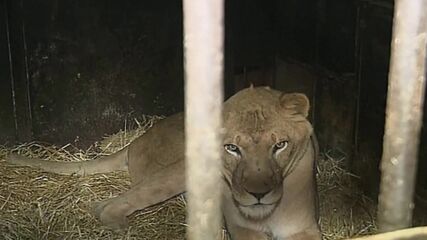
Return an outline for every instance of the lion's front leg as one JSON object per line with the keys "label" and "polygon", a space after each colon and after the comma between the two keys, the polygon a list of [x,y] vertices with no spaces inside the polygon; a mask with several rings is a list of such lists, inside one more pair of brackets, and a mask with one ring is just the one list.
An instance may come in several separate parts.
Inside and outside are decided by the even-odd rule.
{"label": "lion's front leg", "polygon": [[185,177],[184,162],[178,164],[169,166],[163,169],[159,172],[147,177],[141,182],[135,185],[128,191],[117,197],[96,203],[93,209],[95,216],[105,225],[115,229],[123,228],[127,226],[127,216],[138,210],[142,209],[166,200],[185,191]]}

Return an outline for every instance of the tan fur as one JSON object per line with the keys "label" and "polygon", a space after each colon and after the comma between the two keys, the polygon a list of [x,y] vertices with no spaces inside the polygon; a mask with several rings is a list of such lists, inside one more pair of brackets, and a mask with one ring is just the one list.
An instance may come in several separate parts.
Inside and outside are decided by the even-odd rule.
{"label": "tan fur", "polygon": [[[267,88],[250,88],[240,91],[224,103],[224,146],[237,146],[237,153],[225,147],[223,155],[223,211],[225,222],[233,240],[247,239],[260,240],[272,236],[279,240],[320,240],[320,232],[316,221],[314,163],[316,156],[315,144],[311,141],[312,127],[306,119],[309,107],[308,98],[302,94],[286,94]],[[94,213],[102,223],[113,228],[121,228],[127,226],[127,216],[136,211],[168,199],[185,191],[184,138],[184,122],[182,113],[178,113],[159,122],[143,135],[135,140],[125,149],[105,158],[81,163],[54,163],[41,160],[28,159],[17,155],[11,155],[8,160],[12,163],[21,165],[36,166],[48,171],[63,174],[75,173],[82,175],[128,169],[132,180],[132,186],[130,190],[117,197],[94,204]]]}

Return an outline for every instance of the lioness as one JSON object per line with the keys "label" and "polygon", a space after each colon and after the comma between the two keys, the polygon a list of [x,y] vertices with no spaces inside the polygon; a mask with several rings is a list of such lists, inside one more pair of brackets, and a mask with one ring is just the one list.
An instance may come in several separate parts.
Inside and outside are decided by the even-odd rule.
{"label": "lioness", "polygon": [[[226,226],[233,240],[268,239],[270,235],[279,240],[320,240],[321,236],[316,219],[316,209],[315,204],[316,194],[314,172],[316,153],[312,127],[306,118],[309,110],[309,101],[305,95],[296,93],[290,95],[265,87],[244,89],[233,96],[224,103],[224,146],[222,174],[224,187],[222,208]],[[50,172],[82,175],[108,172],[116,170],[129,170],[132,182],[131,189],[117,197],[95,204],[94,213],[102,223],[113,228],[124,228],[127,223],[127,216],[135,211],[166,200],[185,191],[184,138],[184,128],[183,113],[178,113],[159,122],[143,135],[136,139],[127,147],[114,154],[103,158],[85,162],[67,163],[51,162],[35,159],[30,159],[13,154],[8,157],[8,161],[14,164],[36,166]]]}

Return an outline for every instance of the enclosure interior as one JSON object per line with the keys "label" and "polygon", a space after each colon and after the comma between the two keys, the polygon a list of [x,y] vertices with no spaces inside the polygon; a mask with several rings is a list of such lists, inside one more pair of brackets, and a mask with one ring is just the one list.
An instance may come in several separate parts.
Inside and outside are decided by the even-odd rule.
{"label": "enclosure interior", "polygon": [[[34,140],[61,145],[69,143],[84,148],[106,135],[125,128],[131,129],[137,126],[134,120],[143,115],[169,115],[183,110],[183,95],[184,91],[182,6],[180,1],[45,1],[5,0],[0,3],[0,62],[1,68],[0,109],[0,142],[8,146]],[[233,0],[225,2],[225,58],[224,89],[226,98],[250,84],[267,85],[286,92],[302,92],[308,95],[311,101],[310,119],[315,128],[323,153],[343,159],[345,167],[360,178],[360,185],[375,201],[379,183],[379,162],[381,158],[393,12],[393,0],[374,1],[356,0],[352,1],[332,0],[292,0],[280,1]],[[427,174],[427,148],[420,147],[417,196],[426,199]],[[427,129],[422,127],[421,147],[427,139]]]}

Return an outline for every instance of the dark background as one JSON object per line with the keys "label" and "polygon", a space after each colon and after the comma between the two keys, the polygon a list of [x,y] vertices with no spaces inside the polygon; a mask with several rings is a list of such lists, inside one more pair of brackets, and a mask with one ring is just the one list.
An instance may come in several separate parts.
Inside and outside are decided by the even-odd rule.
{"label": "dark background", "polygon": [[[135,119],[145,114],[168,115],[183,110],[183,85],[182,10],[181,1],[147,1],[135,0],[123,1],[101,0],[94,1],[58,0],[0,0],[0,144],[11,145],[21,142],[36,140],[57,144],[71,143],[84,148],[103,136],[131,126]],[[339,157],[343,156],[348,169],[360,176],[365,190],[374,197],[378,190],[379,175],[378,164],[381,157],[393,10],[393,1],[355,0],[226,0],[225,77],[225,95],[229,96],[252,82],[256,85],[269,85],[284,91],[298,91],[306,93],[312,100],[311,119],[318,134],[322,150]],[[427,185],[425,176],[427,152],[425,148],[420,148],[419,189]],[[423,128],[422,145],[426,140],[427,130]]]}

